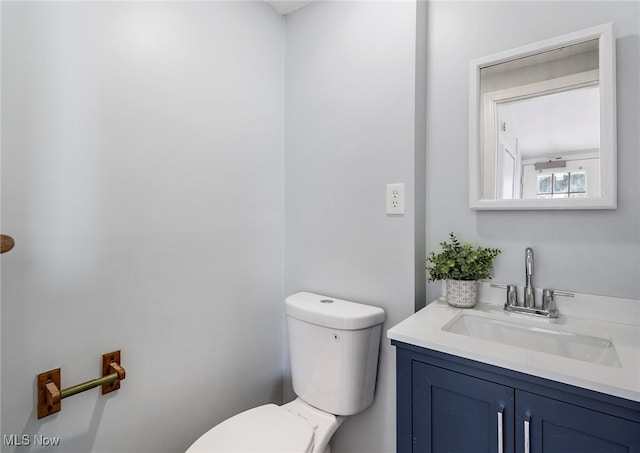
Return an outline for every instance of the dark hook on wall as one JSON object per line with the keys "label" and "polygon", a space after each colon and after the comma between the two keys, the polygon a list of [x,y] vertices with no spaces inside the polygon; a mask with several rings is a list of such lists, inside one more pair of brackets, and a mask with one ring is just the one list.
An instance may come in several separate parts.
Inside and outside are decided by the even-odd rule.
{"label": "dark hook on wall", "polygon": [[15,246],[15,242],[14,239],[10,236],[2,234],[0,234],[0,253],[4,253],[9,251]]}

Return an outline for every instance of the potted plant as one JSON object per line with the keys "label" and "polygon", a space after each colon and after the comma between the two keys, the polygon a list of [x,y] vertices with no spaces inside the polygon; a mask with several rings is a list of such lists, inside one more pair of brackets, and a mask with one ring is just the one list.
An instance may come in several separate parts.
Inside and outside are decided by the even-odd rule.
{"label": "potted plant", "polygon": [[491,279],[490,271],[492,270],[494,258],[502,252],[496,248],[487,248],[479,246],[475,249],[472,244],[466,242],[462,243],[457,239],[453,232],[449,233],[450,242],[441,242],[442,253],[430,252],[427,258],[427,270],[429,274],[429,281],[446,280],[447,298],[450,305],[463,308],[471,308],[476,304],[478,296],[478,280]]}

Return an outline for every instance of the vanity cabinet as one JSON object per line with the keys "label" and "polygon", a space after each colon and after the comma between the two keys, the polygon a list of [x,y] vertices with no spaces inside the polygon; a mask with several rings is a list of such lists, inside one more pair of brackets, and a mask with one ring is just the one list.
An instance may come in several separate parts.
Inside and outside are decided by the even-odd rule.
{"label": "vanity cabinet", "polygon": [[513,446],[514,441],[513,422],[506,422],[514,418],[514,390],[510,387],[415,361],[413,365],[412,404],[412,421],[413,443],[412,450],[397,450],[399,451],[430,452],[466,452],[485,453],[502,451],[506,453],[514,451]]}
{"label": "vanity cabinet", "polygon": [[[629,420],[580,406],[530,393],[516,390],[516,445],[522,445],[525,452],[540,453],[597,452],[602,453],[640,452],[640,424]],[[523,446],[529,445],[529,451]]]}
{"label": "vanity cabinet", "polygon": [[469,453],[522,452],[539,453],[604,453],[623,452],[640,453],[640,403],[537,377],[392,340],[396,348],[397,384],[397,453],[438,453],[446,452]]}

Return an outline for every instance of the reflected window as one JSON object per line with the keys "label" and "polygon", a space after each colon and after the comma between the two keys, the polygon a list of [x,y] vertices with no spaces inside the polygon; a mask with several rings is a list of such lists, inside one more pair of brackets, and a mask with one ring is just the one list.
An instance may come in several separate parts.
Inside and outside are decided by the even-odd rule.
{"label": "reflected window", "polygon": [[546,198],[570,198],[587,197],[586,172],[560,172],[558,173],[550,173],[538,175],[537,183],[537,198],[543,199]]}

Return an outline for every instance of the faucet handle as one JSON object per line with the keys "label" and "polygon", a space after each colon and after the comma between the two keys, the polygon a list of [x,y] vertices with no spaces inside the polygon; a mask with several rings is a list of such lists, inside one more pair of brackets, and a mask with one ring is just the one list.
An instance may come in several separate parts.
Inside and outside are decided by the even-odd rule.
{"label": "faucet handle", "polygon": [[543,289],[543,309],[548,311],[548,312],[557,314],[558,311],[556,307],[554,296],[575,297],[574,293],[549,289]]}
{"label": "faucet handle", "polygon": [[517,297],[517,289],[516,285],[512,285],[498,284],[491,283],[490,286],[492,287],[506,289],[507,291],[506,297],[505,306],[518,306]]}
{"label": "faucet handle", "polygon": [[496,288],[498,288],[507,289],[509,285],[503,284],[491,283],[490,286]]}

